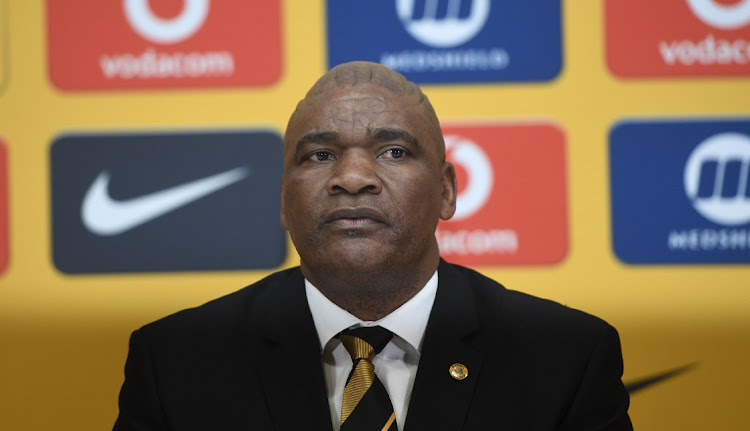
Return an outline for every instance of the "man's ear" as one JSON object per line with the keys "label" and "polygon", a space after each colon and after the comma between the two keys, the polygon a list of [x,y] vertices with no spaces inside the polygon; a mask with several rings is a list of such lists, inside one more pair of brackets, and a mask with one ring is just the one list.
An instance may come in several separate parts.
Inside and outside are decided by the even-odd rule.
{"label": "man's ear", "polygon": [[442,196],[440,216],[441,219],[446,220],[450,219],[454,214],[456,210],[457,186],[455,170],[452,164],[446,161],[447,162],[443,162],[441,179],[442,191]]}

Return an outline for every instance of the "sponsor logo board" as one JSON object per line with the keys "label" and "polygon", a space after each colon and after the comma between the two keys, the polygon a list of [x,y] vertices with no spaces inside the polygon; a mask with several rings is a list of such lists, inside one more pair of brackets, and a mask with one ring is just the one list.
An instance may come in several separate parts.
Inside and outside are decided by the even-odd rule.
{"label": "sponsor logo board", "polygon": [[614,251],[623,262],[634,264],[663,263],[750,263],[750,120],[688,120],[678,121],[623,122],[615,126],[610,133],[610,157],[612,197],[612,226]]}
{"label": "sponsor logo board", "polygon": [[453,219],[439,222],[436,234],[442,256],[449,261],[466,265],[539,264],[553,264],[561,261],[567,253],[567,222],[565,140],[563,133],[558,127],[547,124],[479,124],[473,125],[447,125],[443,127],[448,161],[453,164],[457,172],[458,188],[457,209]]}
{"label": "sponsor logo board", "polygon": [[94,2],[83,0],[54,1],[47,0],[47,10],[49,67],[52,82],[62,90],[223,86],[230,85],[266,85],[275,82],[281,74],[281,42],[280,5],[278,0],[259,2],[228,2],[204,0],[117,0]]}
{"label": "sponsor logo board", "polygon": [[750,0],[662,0],[658,1],[642,0],[621,1],[607,0],[605,8],[606,19],[607,57],[609,66],[614,74],[624,77],[657,76],[750,75]]}
{"label": "sponsor logo board", "polygon": [[8,165],[7,148],[4,139],[0,136],[0,275],[4,272],[7,267],[9,259],[9,221],[8,176]]}
{"label": "sponsor logo board", "polygon": [[62,136],[53,143],[51,151],[52,168],[53,254],[55,265],[64,273],[230,270],[275,268],[286,258],[286,235],[280,225],[280,184],[282,169],[282,142],[277,132],[259,131],[187,132],[140,134],[91,134]]}
{"label": "sponsor logo board", "polygon": [[352,60],[367,60],[382,63],[402,73],[411,80],[421,83],[447,83],[525,81],[545,81],[553,79],[560,73],[562,62],[561,14],[559,1],[494,2],[489,0],[404,0],[369,2],[354,2],[343,0],[327,0],[329,67]]}

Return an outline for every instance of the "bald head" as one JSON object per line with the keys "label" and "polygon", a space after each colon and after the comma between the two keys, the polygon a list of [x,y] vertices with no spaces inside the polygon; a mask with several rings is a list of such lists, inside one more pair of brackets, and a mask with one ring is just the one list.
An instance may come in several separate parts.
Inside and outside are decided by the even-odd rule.
{"label": "bald head", "polygon": [[421,100],[426,98],[417,85],[409,81],[402,75],[385,66],[377,63],[358,61],[339,65],[331,69],[316,82],[307,94],[306,98],[313,97],[323,93],[328,89],[345,86],[354,86],[364,84],[372,84],[389,90],[395,94],[406,97],[412,96]]}
{"label": "bald head", "polygon": [[441,153],[445,154],[443,138],[438,118],[428,98],[415,83],[409,81],[402,75],[387,67],[377,63],[361,61],[355,61],[338,65],[327,72],[311,87],[304,99],[300,101],[290,119],[287,130],[297,118],[299,112],[309,105],[318,105],[333,93],[350,90],[355,93],[368,86],[384,89],[396,96],[407,106],[419,106],[423,113],[423,118],[430,130],[430,134],[435,142],[441,149]]}

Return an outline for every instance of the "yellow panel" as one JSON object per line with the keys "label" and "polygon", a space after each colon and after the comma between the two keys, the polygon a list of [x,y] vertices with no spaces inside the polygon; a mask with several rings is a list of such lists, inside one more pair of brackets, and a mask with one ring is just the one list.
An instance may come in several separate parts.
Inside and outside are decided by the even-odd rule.
{"label": "yellow panel", "polygon": [[6,65],[7,61],[6,57],[7,43],[7,37],[8,29],[6,7],[5,0],[0,0],[0,98],[5,87]]}

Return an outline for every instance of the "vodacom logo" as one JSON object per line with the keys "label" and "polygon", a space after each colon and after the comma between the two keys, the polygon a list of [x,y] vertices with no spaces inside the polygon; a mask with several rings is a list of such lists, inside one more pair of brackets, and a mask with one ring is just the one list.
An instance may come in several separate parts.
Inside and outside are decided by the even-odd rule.
{"label": "vodacom logo", "polygon": [[687,0],[688,5],[696,16],[707,24],[721,29],[730,30],[742,27],[750,23],[750,0],[741,0],[729,5],[720,4],[717,0]]}
{"label": "vodacom logo", "polygon": [[149,4],[149,0],[123,0],[123,4],[126,18],[135,31],[142,37],[157,43],[170,44],[179,42],[190,37],[201,28],[208,14],[210,0],[184,0],[183,10],[175,18],[164,19],[154,14]]}
{"label": "vodacom logo", "polygon": [[699,144],[690,155],[684,170],[684,185],[686,193],[696,210],[706,218],[716,223],[726,225],[738,225],[750,222],[750,137],[737,133],[722,133],[710,137]]}
{"label": "vodacom logo", "polygon": [[434,47],[445,48],[456,46],[466,42],[473,38],[483,27],[488,19],[490,8],[490,0],[396,0],[397,13],[405,28],[414,38],[423,43]]}
{"label": "vodacom logo", "polygon": [[484,206],[490,195],[492,190],[494,175],[492,166],[486,154],[479,145],[468,139],[457,135],[446,135],[444,138],[447,152],[451,161],[463,168],[467,176],[467,185],[457,198],[457,208],[452,220],[457,221],[471,216]]}

